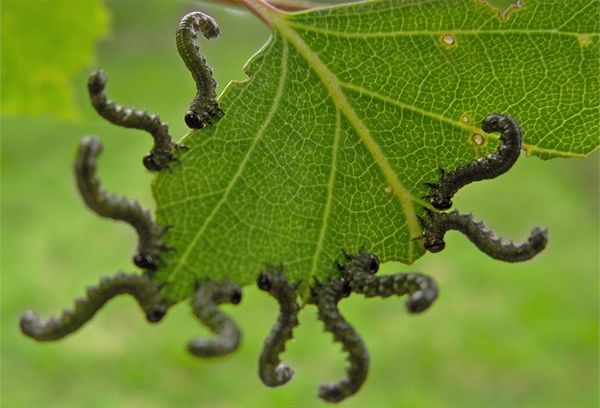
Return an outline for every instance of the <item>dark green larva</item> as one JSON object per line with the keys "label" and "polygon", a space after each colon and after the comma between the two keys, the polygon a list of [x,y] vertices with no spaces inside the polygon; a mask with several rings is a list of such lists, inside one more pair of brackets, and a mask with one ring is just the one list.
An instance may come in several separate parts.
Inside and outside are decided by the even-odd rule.
{"label": "dark green larva", "polygon": [[240,287],[236,285],[226,283],[206,282],[200,285],[200,286],[192,300],[192,305],[193,311],[197,318],[207,327],[217,335],[213,339],[195,338],[189,341],[188,346],[188,351],[195,356],[204,358],[221,356],[229,354],[237,349],[241,340],[241,331],[234,321],[227,315],[219,309],[219,305],[224,303],[239,304],[241,300],[242,294]]}
{"label": "dark green larva", "polygon": [[113,277],[103,277],[97,286],[89,287],[85,297],[76,299],[74,308],[64,310],[61,316],[42,321],[36,313],[30,310],[23,313],[20,320],[21,331],[26,335],[38,341],[50,341],[62,338],[76,331],[92,318],[95,314],[104,304],[117,295],[126,294],[133,296],[145,314],[148,321],[154,323],[160,321],[166,313],[167,307],[165,300],[160,296],[160,291],[157,285],[153,284],[147,276],[130,275],[119,272]]}
{"label": "dark green larva", "polygon": [[495,259],[507,262],[519,262],[531,259],[545,248],[548,240],[547,230],[535,227],[531,232],[528,240],[520,244],[515,244],[511,241],[507,242],[496,236],[494,232],[486,227],[484,223],[475,221],[471,214],[462,214],[457,211],[447,213],[432,213],[430,219],[425,223],[424,240],[425,248],[431,252],[441,252],[445,247],[444,236],[447,231],[454,230],[460,231],[482,251],[491,257]]}
{"label": "dark green larva", "polygon": [[375,276],[378,270],[379,262],[375,255],[363,252],[353,256],[348,256],[349,260],[341,269],[342,275],[348,283],[353,292],[362,294],[367,297],[380,297],[385,298],[394,295],[398,296],[409,295],[406,305],[407,309],[410,313],[419,313],[425,311],[436,300],[438,293],[438,288],[435,280],[428,276],[418,273],[399,273],[391,275]]}
{"label": "dark green larva", "polygon": [[488,133],[495,132],[501,132],[499,148],[494,152],[480,159],[475,160],[452,171],[447,172],[443,171],[441,178],[437,183],[425,183],[433,189],[430,195],[431,203],[436,209],[443,210],[449,209],[452,205],[452,198],[459,189],[472,182],[495,178],[506,172],[512,167],[519,157],[522,145],[522,131],[516,120],[507,115],[491,114],[485,118],[482,124],[482,130]]}
{"label": "dark green larva", "polygon": [[153,222],[150,212],[142,208],[138,202],[121,196],[112,195],[106,192],[96,175],[96,159],[103,149],[100,140],[94,137],[86,137],[81,141],[74,168],[79,191],[86,205],[100,216],[126,222],[136,230],[138,237],[138,248],[133,260],[138,267],[150,271],[155,271],[159,266],[161,259],[161,254],[166,248],[161,237],[166,230]]}
{"label": "dark green larva", "polygon": [[150,153],[143,158],[143,163],[146,168],[151,171],[158,171],[169,166],[171,162],[176,161],[174,154],[175,149],[182,147],[173,142],[168,129],[168,124],[161,122],[159,116],[145,111],[129,108],[118,104],[107,98],[104,90],[107,81],[106,76],[102,70],[95,70],[90,75],[88,81],[88,90],[92,104],[98,113],[108,121],[116,125],[128,128],[133,128],[146,131],[154,138],[154,145]]}
{"label": "dark green larva", "polygon": [[280,310],[278,319],[272,328],[264,344],[259,360],[259,375],[263,383],[268,386],[273,387],[280,386],[288,382],[293,376],[293,369],[281,361],[279,357],[285,350],[285,343],[289,340],[293,338],[293,329],[299,324],[298,315],[300,308],[296,300],[296,287],[288,282],[282,271],[265,271],[257,278],[257,284],[260,289],[269,293],[278,301]]}
{"label": "dark green larva", "polygon": [[352,325],[349,324],[341,314],[337,306],[338,302],[350,294],[351,289],[346,281],[342,279],[333,279],[323,284],[317,284],[313,289],[312,298],[318,309],[318,317],[324,324],[326,331],[332,333],[335,341],[341,343],[343,349],[348,355],[347,360],[349,364],[346,370],[346,377],[335,383],[321,384],[318,393],[319,397],[328,402],[339,402],[356,393],[360,388],[367,377],[369,364],[369,354],[363,341]]}
{"label": "dark green larva", "polygon": [[207,63],[205,57],[200,53],[200,49],[197,39],[197,33],[201,32],[206,39],[216,38],[220,32],[218,25],[213,18],[200,12],[192,12],[183,17],[176,31],[176,41],[178,51],[187,68],[191,73],[196,85],[197,92],[184,118],[187,126],[193,129],[200,129],[213,123],[224,115],[217,102],[216,88],[217,84],[213,76],[213,70]]}

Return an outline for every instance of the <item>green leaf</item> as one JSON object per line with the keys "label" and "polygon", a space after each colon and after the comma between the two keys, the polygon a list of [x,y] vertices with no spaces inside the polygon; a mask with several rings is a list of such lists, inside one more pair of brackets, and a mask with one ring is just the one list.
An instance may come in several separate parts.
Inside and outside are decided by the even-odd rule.
{"label": "green leaf", "polygon": [[43,114],[52,114],[63,119],[72,119],[77,117],[72,82],[74,78],[85,67],[91,64],[94,54],[96,41],[106,33],[108,28],[108,15],[101,0],[71,1],[23,1],[3,0],[1,17],[2,79],[1,95],[3,115],[22,115],[37,116]]}
{"label": "green leaf", "polygon": [[[166,238],[173,249],[156,278],[166,283],[166,294],[177,301],[189,294],[196,279],[224,279],[248,285],[266,265],[283,263],[290,278],[305,282],[335,273],[334,263],[343,249],[353,252],[364,246],[384,260],[410,263],[422,255],[421,228],[416,217],[424,213],[425,182],[438,180],[438,168],[451,169],[494,150],[498,135],[486,135],[478,128],[482,119],[493,111],[513,115],[523,126],[526,152],[544,158],[585,156],[597,148],[599,129],[599,61],[598,44],[599,6],[597,0],[555,1],[527,0],[524,6],[505,13],[476,0],[416,1],[373,1],[288,15],[278,13],[258,2],[247,0],[250,8],[273,28],[272,40],[245,67],[250,80],[230,84],[219,99],[225,114],[216,127],[189,134],[183,141],[190,149],[181,157],[182,163],[158,177],[154,185],[159,223],[174,226]],[[472,141],[475,134],[481,134],[487,142],[481,147]]]}

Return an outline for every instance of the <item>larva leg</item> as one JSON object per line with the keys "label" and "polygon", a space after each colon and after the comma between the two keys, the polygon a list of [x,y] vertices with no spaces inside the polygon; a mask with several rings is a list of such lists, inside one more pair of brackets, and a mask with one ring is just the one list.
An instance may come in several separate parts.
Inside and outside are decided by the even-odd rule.
{"label": "larva leg", "polygon": [[343,348],[348,354],[349,365],[346,370],[346,377],[335,383],[324,384],[319,387],[319,397],[329,402],[338,402],[356,393],[365,381],[368,372],[369,358],[368,352],[362,340],[356,331],[344,318],[338,310],[337,303],[343,298],[348,296],[350,292],[350,286],[343,279],[335,279],[323,285],[319,285],[313,289],[313,300],[318,309],[318,318],[323,321],[326,330],[333,334],[335,341],[341,343]]}
{"label": "larva leg", "polygon": [[269,293],[278,301],[280,308],[280,313],[278,318],[264,344],[259,361],[259,375],[264,384],[271,387],[279,386],[288,382],[293,376],[293,369],[279,359],[279,355],[285,351],[285,343],[293,337],[293,329],[299,324],[297,316],[299,312],[300,308],[296,300],[296,290],[295,286],[289,283],[284,275],[279,271],[272,272],[264,272],[258,277],[257,284],[260,289]]}
{"label": "larva leg", "polygon": [[496,151],[480,159],[471,162],[452,171],[443,172],[438,183],[425,183],[429,187],[433,189],[430,196],[433,207],[443,211],[452,207],[452,198],[459,189],[472,182],[495,178],[503,174],[511,168],[519,157],[522,145],[522,131],[516,120],[507,115],[491,114],[485,118],[482,124],[482,130],[488,133],[495,132],[500,132],[500,146]]}
{"label": "larva leg", "polygon": [[96,110],[103,118],[116,125],[128,128],[133,128],[146,131],[154,138],[154,145],[150,153],[143,158],[143,163],[146,168],[151,171],[158,171],[166,167],[172,162],[176,160],[174,154],[175,148],[181,148],[181,146],[173,142],[168,129],[168,125],[160,120],[159,116],[145,111],[128,108],[118,104],[107,98],[104,90],[107,81],[105,73],[101,70],[95,70],[90,75],[88,81],[88,90],[92,104]]}
{"label": "larva leg", "polygon": [[187,125],[193,129],[200,129],[218,120],[223,114],[217,102],[216,88],[217,84],[213,77],[213,71],[200,51],[196,33],[200,32],[208,39],[217,37],[220,32],[217,23],[209,16],[200,12],[192,12],[183,17],[176,31],[176,41],[178,51],[186,66],[191,73],[196,84],[197,92],[184,118]]}
{"label": "larva leg", "polygon": [[161,252],[166,249],[161,239],[165,229],[154,223],[149,211],[142,208],[137,201],[109,194],[103,189],[96,175],[96,160],[102,149],[101,141],[94,137],[86,137],[81,141],[75,164],[75,172],[78,186],[80,193],[88,207],[102,217],[123,221],[131,225],[136,231],[138,235],[138,250],[132,261],[139,267],[151,271],[155,271],[160,263]]}
{"label": "larva leg", "polygon": [[21,331],[26,335],[38,341],[53,341],[64,337],[74,332],[88,322],[102,306],[112,298],[118,295],[127,294],[134,297],[145,314],[148,321],[153,323],[161,320],[166,313],[168,305],[160,295],[159,287],[151,282],[147,276],[130,275],[119,272],[115,276],[102,278],[97,286],[88,287],[86,297],[76,299],[74,308],[64,310],[61,316],[42,321],[34,311],[27,311],[21,316],[20,323]]}
{"label": "larva leg", "polygon": [[231,284],[212,282],[206,282],[200,286],[192,300],[192,305],[193,311],[197,318],[207,327],[217,335],[214,339],[195,338],[189,341],[188,346],[188,351],[192,354],[198,357],[214,357],[223,356],[236,350],[241,340],[241,331],[232,319],[219,309],[218,305],[225,303],[237,304],[241,302],[242,293],[239,286]]}
{"label": "larva leg", "polygon": [[515,244],[511,241],[505,242],[486,227],[484,223],[475,221],[471,214],[462,214],[457,211],[447,213],[433,213],[425,226],[424,237],[424,244],[426,249],[431,252],[439,252],[445,248],[444,235],[449,230],[456,230],[461,232],[481,250],[492,258],[508,262],[518,262],[528,260],[532,258],[544,249],[548,241],[547,230],[535,227],[531,232],[527,241],[520,244]]}
{"label": "larva leg", "polygon": [[374,276],[379,267],[379,261],[374,255],[362,252],[354,256],[349,257],[348,261],[341,269],[343,276],[348,282],[352,291],[370,297],[378,296],[384,298],[394,295],[399,296],[408,294],[410,296],[406,302],[407,310],[411,313],[420,313],[427,309],[435,300],[438,294],[438,288],[436,282],[432,278],[422,274],[416,273],[400,273],[392,275]]}

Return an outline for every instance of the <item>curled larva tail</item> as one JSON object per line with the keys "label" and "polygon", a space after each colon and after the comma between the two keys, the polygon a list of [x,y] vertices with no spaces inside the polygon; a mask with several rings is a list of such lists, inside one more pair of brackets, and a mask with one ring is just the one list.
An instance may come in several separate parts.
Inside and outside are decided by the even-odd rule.
{"label": "curled larva tail", "polygon": [[186,66],[191,73],[196,84],[197,92],[184,118],[187,126],[193,129],[200,129],[218,120],[223,114],[217,102],[216,88],[217,84],[213,76],[213,71],[200,51],[196,33],[201,32],[207,40],[216,37],[220,34],[218,24],[209,16],[200,12],[192,12],[183,17],[176,32],[177,49]]}
{"label": "curled larva tail", "polygon": [[346,370],[346,376],[335,383],[321,384],[318,393],[319,397],[329,402],[339,402],[356,393],[365,381],[368,373],[369,359],[369,354],[360,336],[353,327],[347,322],[338,309],[337,304],[343,298],[349,295],[351,289],[343,279],[334,279],[322,285],[317,285],[313,290],[313,300],[318,309],[318,317],[324,324],[325,330],[333,334],[334,340],[340,343],[346,352],[349,365]]}
{"label": "curled larva tail", "polygon": [[482,124],[482,130],[488,133],[495,132],[501,132],[500,145],[496,151],[482,158],[473,161],[452,171],[444,172],[438,183],[426,183],[433,189],[430,196],[433,207],[443,211],[452,207],[452,198],[459,189],[472,182],[495,178],[503,174],[511,168],[519,157],[522,145],[522,134],[521,129],[516,120],[507,115],[491,114],[485,118]]}
{"label": "curled larva tail", "polygon": [[138,237],[138,250],[132,261],[139,267],[149,271],[155,271],[160,264],[161,254],[166,248],[162,241],[161,236],[166,230],[153,222],[150,212],[142,208],[137,201],[110,194],[105,191],[96,175],[96,159],[103,149],[100,140],[94,137],[86,137],[81,141],[75,164],[75,173],[79,191],[87,206],[100,216],[126,222],[136,230]]}
{"label": "curled larva tail", "polygon": [[109,99],[104,92],[107,80],[105,73],[101,70],[95,70],[90,75],[88,81],[88,88],[89,94],[92,104],[96,110],[103,118],[116,125],[128,128],[132,128],[146,131],[151,135],[154,141],[154,145],[150,153],[143,158],[143,163],[146,168],[151,171],[158,171],[169,166],[171,162],[176,161],[174,154],[175,149],[182,147],[173,142],[169,134],[168,125],[160,120],[159,116],[145,111],[126,107],[118,104]]}
{"label": "curled larva tail", "polygon": [[447,213],[433,213],[429,221],[425,224],[424,239],[425,248],[431,252],[439,252],[445,248],[444,235],[449,230],[456,230],[461,232],[481,250],[492,258],[508,262],[519,262],[531,259],[545,248],[548,240],[547,229],[533,228],[527,241],[520,244],[515,244],[511,241],[507,242],[496,236],[494,232],[487,228],[484,223],[475,221],[471,214],[462,214],[457,211]]}
{"label": "curled larva tail", "polygon": [[205,358],[223,356],[236,350],[241,340],[241,332],[233,319],[220,310],[219,305],[225,303],[237,304],[241,302],[242,294],[240,287],[236,285],[226,283],[206,282],[201,285],[192,300],[192,307],[194,313],[201,323],[207,327],[217,335],[213,339],[195,338],[189,341],[188,346],[188,351],[195,356]]}
{"label": "curled larva tail", "polygon": [[103,305],[117,295],[126,294],[133,296],[146,315],[148,322],[159,322],[166,313],[168,305],[160,295],[160,288],[151,282],[148,277],[118,272],[115,276],[102,278],[97,286],[88,287],[86,297],[76,299],[74,309],[65,309],[60,317],[53,317],[45,321],[41,320],[35,312],[27,311],[21,316],[20,325],[21,331],[26,335],[38,341],[51,341],[60,339],[74,332],[88,322]]}
{"label": "curled larva tail", "polygon": [[293,330],[299,323],[297,318],[300,308],[296,300],[296,290],[295,286],[289,283],[284,274],[280,271],[265,271],[258,278],[257,283],[260,289],[269,293],[278,301],[280,308],[279,316],[269,335],[265,341],[259,360],[259,375],[263,383],[268,386],[273,387],[280,386],[288,382],[293,377],[293,369],[289,366],[281,361],[279,355],[285,351],[285,343],[289,340],[293,338]]}

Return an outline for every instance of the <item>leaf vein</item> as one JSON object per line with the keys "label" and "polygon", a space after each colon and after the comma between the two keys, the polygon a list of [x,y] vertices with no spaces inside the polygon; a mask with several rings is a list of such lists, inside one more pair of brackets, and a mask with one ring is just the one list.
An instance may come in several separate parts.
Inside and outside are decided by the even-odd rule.
{"label": "leaf vein", "polygon": [[318,260],[322,252],[329,220],[333,198],[333,192],[335,180],[335,174],[337,170],[337,155],[339,146],[341,131],[341,115],[339,109],[336,109],[336,125],[333,145],[332,149],[331,168],[327,185],[327,199],[323,213],[322,221],[317,244],[313,258],[310,275],[311,277],[315,276],[317,272]]}
{"label": "leaf vein", "polygon": [[[422,231],[416,216],[413,204],[414,199],[408,189],[404,186],[379,145],[372,136],[370,131],[357,114],[345,95],[343,91],[339,80],[320,59],[318,55],[311,49],[295,31],[282,22],[278,26],[279,32],[294,46],[320,79],[330,94],[336,106],[344,115],[354,129],[392,189],[393,193],[399,200],[407,221],[409,236],[415,238],[421,235]],[[414,241],[410,240],[407,256],[409,260],[414,260]],[[418,242],[420,252],[424,250]]]}
{"label": "leaf vein", "polygon": [[545,35],[551,35],[577,37],[584,35],[591,37],[598,37],[600,34],[596,33],[581,33],[568,31],[559,31],[558,28],[554,29],[472,29],[468,30],[460,29],[434,30],[430,31],[426,30],[406,31],[374,32],[345,32],[325,29],[299,23],[291,22],[290,26],[294,28],[319,34],[332,37],[364,39],[371,38],[405,37],[428,36],[441,36],[450,33],[464,35],[505,35],[509,34],[530,35],[534,34]]}
{"label": "leaf vein", "polygon": [[170,282],[175,281],[179,272],[185,265],[191,253],[203,235],[206,229],[222,206],[226,203],[228,197],[233,188],[245,169],[251,155],[262,138],[267,127],[270,123],[280,105],[287,73],[288,65],[288,46],[285,41],[283,44],[283,51],[281,61],[281,72],[277,89],[271,108],[265,120],[259,129],[252,143],[234,175],[228,185],[221,199],[206,218],[174,268],[168,280]]}

